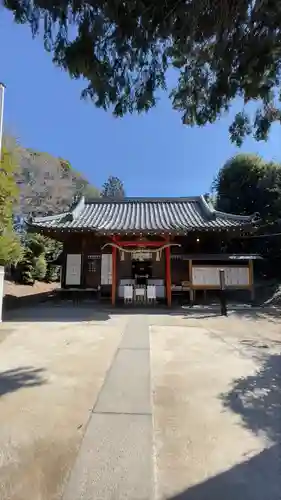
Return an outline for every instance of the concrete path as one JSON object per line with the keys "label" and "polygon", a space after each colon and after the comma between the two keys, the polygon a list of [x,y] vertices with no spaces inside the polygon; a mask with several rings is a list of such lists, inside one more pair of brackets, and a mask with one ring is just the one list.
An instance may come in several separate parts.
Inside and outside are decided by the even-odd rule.
{"label": "concrete path", "polygon": [[147,500],[152,498],[152,427],[150,393],[149,333],[146,318],[138,318],[137,322],[134,317],[128,323],[123,337],[96,403],[74,468],[63,500],[90,500],[94,499]]}
{"label": "concrete path", "polygon": [[201,315],[135,314],[116,315],[101,313],[77,322],[47,323],[14,323],[3,325],[0,346],[0,500],[124,500],[266,500],[281,500],[281,323],[278,318],[231,315],[227,318]]}

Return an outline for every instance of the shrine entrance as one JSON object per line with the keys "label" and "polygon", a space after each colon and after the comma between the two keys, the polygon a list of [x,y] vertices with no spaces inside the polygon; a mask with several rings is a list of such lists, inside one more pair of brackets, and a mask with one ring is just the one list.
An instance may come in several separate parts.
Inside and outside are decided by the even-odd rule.
{"label": "shrine entrance", "polygon": [[112,247],[112,304],[116,304],[116,299],[125,303],[141,304],[148,304],[165,302],[169,306],[171,306],[171,281],[170,250],[171,246],[181,246],[180,244],[170,242],[167,236],[160,240],[150,240],[143,238],[136,240],[123,240],[116,236],[112,238],[112,242],[106,244],[103,248],[110,246]]}
{"label": "shrine entrance", "polygon": [[139,285],[147,285],[148,280],[152,278],[152,260],[142,260],[144,261],[136,260],[132,260],[132,267],[131,265],[132,271],[132,279],[135,280],[136,284]]}

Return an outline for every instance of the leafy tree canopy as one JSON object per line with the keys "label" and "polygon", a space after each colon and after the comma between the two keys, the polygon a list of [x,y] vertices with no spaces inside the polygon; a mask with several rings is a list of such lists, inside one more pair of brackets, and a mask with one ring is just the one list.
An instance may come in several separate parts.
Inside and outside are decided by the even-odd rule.
{"label": "leafy tree canopy", "polygon": [[257,140],[266,139],[272,122],[281,120],[280,98],[281,0],[222,0],[218,1],[192,0],[188,2],[152,0],[85,0],[4,0],[4,5],[12,12],[16,22],[30,25],[33,36],[43,31],[45,48],[52,53],[55,64],[67,71],[72,78],[82,78],[89,83],[81,95],[93,101],[96,106],[106,109],[113,108],[114,115],[121,116],[128,112],[139,112],[146,111],[156,104],[157,89],[166,89],[166,70],[172,66],[179,71],[178,86],[170,93],[174,108],[181,112],[183,123],[192,126],[215,122],[229,107],[234,98],[240,97],[245,106],[249,101],[258,101],[260,105],[253,119],[247,114],[244,106],[230,127],[231,140],[240,145],[247,135],[253,133]]}
{"label": "leafy tree canopy", "polygon": [[34,263],[33,276],[35,280],[42,281],[45,279],[47,270],[47,263],[44,254],[40,254],[35,260]]}
{"label": "leafy tree canopy", "polygon": [[216,206],[218,210],[241,214],[248,215],[258,212],[265,221],[271,222],[281,217],[281,164],[270,162],[266,162],[256,155],[244,154],[239,154],[230,160],[222,167],[213,183],[213,187],[216,192]]}
{"label": "leafy tree canopy", "polygon": [[56,267],[52,265],[52,261],[57,257],[62,248],[62,244],[61,243],[36,233],[25,233],[22,235],[23,249],[23,255],[17,266],[15,267],[13,276],[16,281],[25,284],[33,284],[35,280],[51,282],[57,280],[58,276]]}
{"label": "leafy tree canopy", "polygon": [[125,196],[125,192],[124,188],[123,183],[118,177],[110,176],[106,182],[104,184],[102,189],[101,196],[107,198],[124,198]]}
{"label": "leafy tree canopy", "polygon": [[26,234],[24,244],[25,242],[25,247],[30,250],[33,256],[33,257],[37,258],[41,255],[45,253],[46,241],[47,239],[43,236],[39,234],[33,233],[29,234]]}
{"label": "leafy tree canopy", "polygon": [[13,229],[13,206],[18,196],[18,191],[15,179],[15,173],[17,166],[11,153],[4,146],[2,156],[0,163],[0,263],[2,264],[14,262],[20,259],[22,252],[20,241]]}

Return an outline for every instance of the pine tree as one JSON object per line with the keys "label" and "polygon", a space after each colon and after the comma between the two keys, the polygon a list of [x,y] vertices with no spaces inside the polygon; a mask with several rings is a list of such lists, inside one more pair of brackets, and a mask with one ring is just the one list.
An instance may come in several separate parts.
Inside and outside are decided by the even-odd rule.
{"label": "pine tree", "polygon": [[33,285],[35,280],[34,276],[34,272],[33,255],[30,249],[26,248],[24,252],[22,260],[19,262],[17,267],[18,281],[23,284],[28,285]]}

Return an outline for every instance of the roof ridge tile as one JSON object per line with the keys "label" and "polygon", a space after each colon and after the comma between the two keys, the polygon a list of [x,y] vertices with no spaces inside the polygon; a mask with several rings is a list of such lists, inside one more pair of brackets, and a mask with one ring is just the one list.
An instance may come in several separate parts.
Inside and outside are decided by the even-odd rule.
{"label": "roof ridge tile", "polygon": [[35,227],[58,230],[89,230],[103,232],[181,232],[185,233],[191,230],[209,230],[233,228],[253,223],[253,217],[235,215],[216,211],[206,200],[202,195],[197,197],[167,198],[129,198],[112,200],[108,198],[92,200],[88,202],[82,197],[69,212],[55,216],[35,219],[27,225]]}

